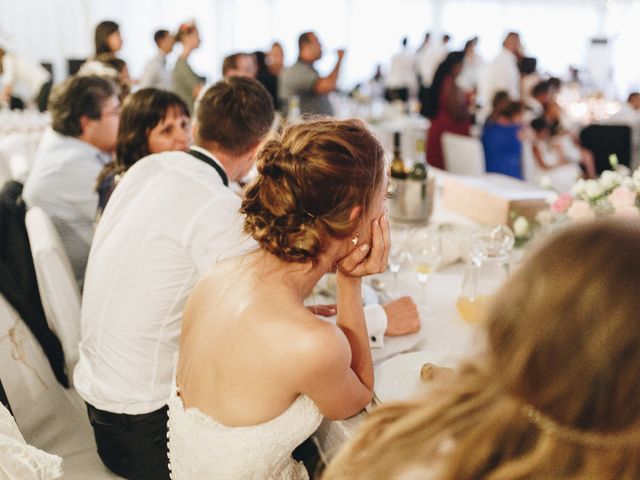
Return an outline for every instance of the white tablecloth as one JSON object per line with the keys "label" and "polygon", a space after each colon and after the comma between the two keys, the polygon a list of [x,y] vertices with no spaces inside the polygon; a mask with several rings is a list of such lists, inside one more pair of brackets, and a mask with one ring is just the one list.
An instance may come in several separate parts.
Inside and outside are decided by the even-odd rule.
{"label": "white tablecloth", "polygon": [[[464,274],[465,265],[462,261],[444,267],[430,276],[427,283],[426,298],[430,311],[425,311],[424,306],[419,304],[421,319],[421,330],[415,334],[398,337],[386,337],[384,347],[372,351],[374,365],[406,350],[418,350],[440,352],[445,351],[454,359],[461,360],[475,353],[482,348],[481,334],[477,326],[467,323],[459,316],[455,305]],[[367,413],[362,413],[348,419],[339,421],[324,420],[314,437],[322,458],[326,462],[333,456],[343,443],[351,437],[358,426],[364,419]],[[417,280],[417,274],[412,270],[408,269],[398,274],[398,293],[410,295],[418,303],[421,296],[421,288]],[[468,219],[444,210],[438,207],[430,224],[450,223],[472,230],[477,226]],[[377,276],[378,284],[389,286],[393,283],[392,273],[386,272]],[[443,244],[459,242],[459,238],[448,237],[445,231],[443,237]],[[392,236],[394,231],[398,226],[392,226]]]}

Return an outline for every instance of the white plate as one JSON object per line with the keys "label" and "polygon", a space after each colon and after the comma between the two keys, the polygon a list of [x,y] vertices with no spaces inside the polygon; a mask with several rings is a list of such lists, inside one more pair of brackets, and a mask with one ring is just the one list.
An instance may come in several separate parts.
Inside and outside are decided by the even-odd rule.
{"label": "white plate", "polygon": [[439,366],[454,368],[457,363],[454,357],[449,353],[437,351],[420,351],[398,355],[377,365],[374,370],[374,392],[376,400],[380,403],[397,400],[405,400],[416,394],[423,383],[420,377],[421,367],[426,363],[432,363]]}

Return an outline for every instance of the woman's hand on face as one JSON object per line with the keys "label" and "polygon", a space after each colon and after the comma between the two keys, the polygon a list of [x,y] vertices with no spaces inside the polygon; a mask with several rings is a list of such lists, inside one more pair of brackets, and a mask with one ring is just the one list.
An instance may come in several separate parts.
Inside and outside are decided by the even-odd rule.
{"label": "woman's hand on face", "polygon": [[371,235],[371,247],[366,243],[357,247],[345,257],[336,263],[340,272],[346,275],[354,277],[361,277],[384,272],[387,268],[390,245],[390,237],[388,219],[383,215],[372,222]]}

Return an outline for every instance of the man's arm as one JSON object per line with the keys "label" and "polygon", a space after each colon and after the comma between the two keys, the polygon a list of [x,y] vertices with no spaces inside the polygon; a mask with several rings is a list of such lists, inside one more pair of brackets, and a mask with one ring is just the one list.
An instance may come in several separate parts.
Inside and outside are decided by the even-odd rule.
{"label": "man's arm", "polygon": [[[364,307],[365,319],[371,347],[382,347],[384,343],[384,335],[397,336],[410,334],[418,332],[420,328],[420,319],[417,307],[410,297],[404,296],[384,304],[372,304]],[[313,305],[308,307],[311,312],[319,316],[326,317],[331,317],[336,315],[336,305]]]}
{"label": "man's arm", "polygon": [[337,81],[341,66],[342,61],[344,56],[344,50],[341,49],[337,51],[338,59],[332,71],[328,76],[319,78],[316,82],[313,87],[314,92],[318,94],[326,94],[331,92],[335,90],[337,85]]}

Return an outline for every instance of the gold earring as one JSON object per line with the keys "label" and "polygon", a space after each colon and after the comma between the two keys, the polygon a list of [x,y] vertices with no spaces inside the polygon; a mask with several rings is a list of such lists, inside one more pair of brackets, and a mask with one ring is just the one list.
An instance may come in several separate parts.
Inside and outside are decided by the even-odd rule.
{"label": "gold earring", "polygon": [[356,232],[354,236],[351,240],[351,243],[354,247],[358,245],[359,241],[359,239],[358,232]]}

